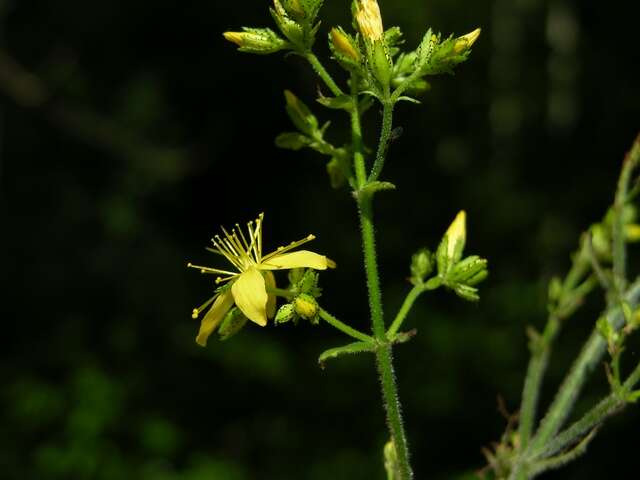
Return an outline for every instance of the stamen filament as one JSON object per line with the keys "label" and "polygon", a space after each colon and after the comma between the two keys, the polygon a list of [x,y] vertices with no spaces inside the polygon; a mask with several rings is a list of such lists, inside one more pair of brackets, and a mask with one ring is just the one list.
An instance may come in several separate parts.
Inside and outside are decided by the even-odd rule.
{"label": "stamen filament", "polygon": [[305,238],[295,242],[291,242],[288,246],[280,247],[274,251],[262,258],[262,264],[275,256],[283,254],[299,246],[315,239],[314,235],[310,234]]}
{"label": "stamen filament", "polygon": [[191,268],[198,269],[203,273],[213,273],[227,275],[237,275],[237,273],[232,272],[224,270],[208,267],[196,265],[189,263],[188,263],[187,267]]}

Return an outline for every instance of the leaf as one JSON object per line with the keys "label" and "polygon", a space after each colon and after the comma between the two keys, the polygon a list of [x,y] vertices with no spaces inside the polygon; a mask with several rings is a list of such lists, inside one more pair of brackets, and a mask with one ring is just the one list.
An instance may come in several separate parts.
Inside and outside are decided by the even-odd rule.
{"label": "leaf", "polygon": [[284,132],[276,137],[275,142],[276,146],[280,148],[292,150],[296,151],[301,149],[311,144],[313,142],[308,137],[302,134],[295,132]]}
{"label": "leaf", "polygon": [[372,342],[355,342],[344,346],[333,348],[325,351],[319,356],[318,361],[321,368],[324,369],[324,364],[326,360],[333,359],[346,354],[354,354],[375,351],[376,345]]}
{"label": "leaf", "polygon": [[365,185],[357,194],[360,195],[372,195],[380,191],[384,191],[395,190],[396,186],[392,183],[388,182],[374,181]]}
{"label": "leaf", "polygon": [[421,104],[421,101],[418,100],[408,96],[400,96],[398,99],[398,101],[407,101],[416,104]]}
{"label": "leaf", "polygon": [[351,111],[353,107],[353,101],[351,96],[345,95],[341,95],[337,97],[329,97],[321,95],[316,99],[317,102],[326,107],[332,109]]}

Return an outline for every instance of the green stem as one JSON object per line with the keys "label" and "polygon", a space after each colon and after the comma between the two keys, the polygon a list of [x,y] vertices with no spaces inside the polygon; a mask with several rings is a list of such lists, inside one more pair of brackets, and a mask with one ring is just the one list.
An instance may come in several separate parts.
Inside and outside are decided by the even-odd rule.
{"label": "green stem", "polygon": [[344,94],[338,85],[337,85],[331,76],[324,67],[318,58],[311,52],[309,52],[304,55],[311,65],[314,70],[327,86],[335,96],[340,96]]}
{"label": "green stem", "polygon": [[373,342],[374,338],[357,330],[342,322],[332,315],[325,310],[321,308],[319,312],[319,316],[329,324],[335,328],[352,337],[358,340],[365,342]]}
{"label": "green stem", "polygon": [[620,175],[616,192],[613,210],[614,214],[614,218],[612,228],[612,249],[614,281],[619,292],[625,287],[626,279],[626,246],[624,212],[625,206],[628,200],[628,193],[630,180],[633,170],[640,162],[640,136],[638,136],[634,142],[631,149],[625,157]]}
{"label": "green stem", "polygon": [[383,168],[389,143],[392,127],[393,114],[394,106],[394,102],[389,99],[383,101],[383,118],[380,138],[375,161],[368,179],[368,182],[376,181],[379,177]]}
{"label": "green stem", "polygon": [[415,285],[406,297],[391,326],[387,332],[387,337],[392,338],[397,333],[412,307],[414,303],[421,294],[427,290],[424,284],[419,285]]}
{"label": "green stem", "polygon": [[526,450],[533,430],[542,381],[546,372],[550,355],[550,348],[547,346],[532,354],[528,367],[523,389],[520,416],[519,429],[519,434],[521,441],[521,449]]}
{"label": "green stem", "polygon": [[353,105],[350,113],[351,117],[352,137],[352,145],[354,157],[354,169],[356,177],[356,185],[358,189],[362,188],[366,181],[366,169],[363,151],[364,151],[363,144],[361,123],[359,105],[357,90],[358,79],[355,74],[351,76],[351,94]]}
{"label": "green stem", "polygon": [[376,351],[377,366],[380,375],[383,398],[387,416],[387,422],[396,450],[401,476],[399,480],[408,480],[412,478],[412,472],[409,460],[409,454],[406,436],[403,425],[395,378],[393,370],[391,346],[386,339],[375,244],[375,235],[373,221],[372,197],[368,195],[359,195],[358,200],[359,212],[363,245],[365,269],[369,295],[369,301],[374,337],[381,344]]}
{"label": "green stem", "polygon": [[[364,342],[373,342],[374,338],[349,326],[332,315],[321,307],[319,311],[319,316],[329,324],[339,330],[351,337]],[[291,291],[285,289],[273,288],[268,288],[267,291],[275,295],[291,300],[291,298],[295,296]]]}
{"label": "green stem", "polygon": [[[582,350],[560,388],[529,447],[527,451],[535,453],[545,446],[561,427],[571,412],[576,400],[587,377],[601,360],[606,350],[606,342],[595,328]],[[608,320],[617,331],[624,325],[624,317],[620,308],[616,306],[616,308],[610,308],[607,314]],[[636,281],[627,292],[625,300],[632,305],[637,304],[640,293],[640,281]]]}
{"label": "green stem", "polygon": [[[521,452],[527,449],[532,434],[535,422],[541,387],[548,365],[552,346],[560,331],[562,317],[560,313],[562,310],[565,316],[570,315],[580,302],[569,302],[575,307],[570,307],[568,312],[563,301],[550,313],[544,330],[537,345],[533,345],[531,358],[528,366],[523,389],[520,411],[519,432]],[[584,261],[584,250],[588,247],[587,243],[582,242],[578,251],[574,256],[574,262],[563,283],[561,300],[567,296],[579,295],[584,296],[592,289],[591,282],[587,281],[580,285],[580,281],[588,271],[588,263]]]}
{"label": "green stem", "polygon": [[608,418],[621,410],[628,402],[627,397],[634,387],[640,380],[640,364],[638,364],[634,370],[624,383],[620,391],[612,393],[602,400],[579,420],[562,432],[557,435],[554,439],[547,444],[543,450],[532,458],[534,461],[538,459],[550,457],[575,442],[586,433],[602,424]]}

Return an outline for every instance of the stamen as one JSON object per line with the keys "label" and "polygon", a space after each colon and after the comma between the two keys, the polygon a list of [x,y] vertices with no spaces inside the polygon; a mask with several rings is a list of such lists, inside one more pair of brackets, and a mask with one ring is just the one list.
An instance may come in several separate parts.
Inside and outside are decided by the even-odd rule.
{"label": "stamen", "polygon": [[225,258],[234,266],[239,270],[241,270],[241,263],[237,260],[237,256],[232,253],[223,242],[221,238],[217,234],[213,240],[214,245]]}
{"label": "stamen", "polygon": [[237,276],[237,274],[226,277],[217,277],[215,281],[216,284],[219,284],[232,279],[236,276]]}
{"label": "stamen", "polygon": [[232,275],[234,276],[238,274],[236,273],[224,270],[208,267],[196,265],[189,263],[188,263],[187,267],[192,268],[198,269],[203,273],[211,273],[227,275]]}
{"label": "stamen", "polygon": [[248,223],[248,228],[250,236],[250,244],[248,250],[252,255],[252,259],[255,263],[259,263],[260,259],[258,255],[256,244],[257,244],[257,240],[259,236],[259,230],[260,224],[256,222],[256,228],[253,227],[253,220]]}
{"label": "stamen", "polygon": [[240,224],[236,224],[236,227],[238,231],[244,247],[247,252],[249,249],[249,245],[246,239],[242,230],[239,225]]}
{"label": "stamen", "polygon": [[192,312],[192,317],[193,319],[197,319],[200,313],[205,309],[213,302],[217,295],[215,295],[210,298],[198,308],[194,308]]}
{"label": "stamen", "polygon": [[278,247],[275,251],[269,254],[262,258],[262,263],[267,261],[274,256],[285,253],[291,250],[300,246],[301,245],[313,240],[317,237],[311,234],[306,237],[298,241],[292,242],[287,246],[282,246]]}
{"label": "stamen", "polygon": [[264,215],[264,213],[260,213],[257,220],[256,220],[258,232],[258,262],[262,261],[261,260],[262,254],[262,226]]}

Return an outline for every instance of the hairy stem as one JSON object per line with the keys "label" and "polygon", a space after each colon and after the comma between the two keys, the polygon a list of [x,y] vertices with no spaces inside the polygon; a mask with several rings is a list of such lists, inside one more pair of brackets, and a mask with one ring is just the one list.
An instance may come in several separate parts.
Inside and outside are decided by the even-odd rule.
{"label": "hairy stem", "polygon": [[581,418],[568,428],[559,434],[551,441],[546,446],[542,451],[533,458],[534,461],[539,458],[547,458],[575,443],[588,432],[599,426],[608,418],[623,409],[628,403],[627,397],[640,380],[640,364],[638,364],[622,386],[621,390],[612,393],[602,400]]}
{"label": "hairy stem", "polygon": [[420,295],[426,291],[425,284],[415,285],[405,299],[393,322],[387,332],[387,337],[392,338],[398,331],[413,306],[414,303]]}
{"label": "hairy stem", "polygon": [[372,199],[371,195],[361,195],[358,200],[359,211],[362,235],[366,276],[369,294],[369,301],[374,338],[382,345],[376,350],[377,365],[380,376],[383,398],[387,416],[388,426],[395,445],[401,473],[401,480],[408,480],[412,478],[407,441],[404,429],[393,368],[391,347],[386,338],[378,271],[373,220]]}
{"label": "hairy stem", "polygon": [[[387,425],[395,446],[400,472],[400,480],[410,480],[413,476],[409,460],[409,454],[406,436],[404,429],[393,366],[392,355],[392,348],[386,337],[378,270],[373,215],[372,195],[361,191],[354,193],[357,200],[363,247],[365,271],[367,282],[372,328],[375,339],[380,345],[376,350],[376,363],[380,377],[383,400],[387,418]],[[357,183],[359,191],[367,182],[364,160],[359,113],[358,109],[354,108],[352,114],[352,130],[354,153],[354,165],[357,177]],[[383,122],[383,130],[380,144],[376,158],[383,158],[380,162],[380,169],[383,162],[390,131],[392,110],[385,109],[387,120]],[[354,99],[354,106],[357,106],[357,99],[355,90],[356,80],[352,77],[352,95]]]}
{"label": "hairy stem", "polygon": [[373,342],[374,338],[357,330],[342,322],[332,315],[325,310],[321,308],[319,311],[319,316],[329,324],[335,328],[352,337],[358,340],[365,342]]}
{"label": "hairy stem", "polygon": [[389,144],[392,127],[394,104],[390,99],[383,102],[383,115],[381,132],[375,161],[368,179],[369,182],[376,181],[379,177],[383,168]]}
{"label": "hairy stem", "polygon": [[356,185],[358,189],[362,188],[366,181],[366,169],[363,151],[363,147],[362,132],[358,96],[357,91],[358,77],[354,74],[351,78],[351,94],[353,105],[351,112],[352,141],[354,169],[356,177]]}
{"label": "hairy stem", "polygon": [[319,60],[314,53],[310,52],[305,54],[305,57],[311,65],[314,70],[327,86],[335,96],[343,95],[343,93],[339,86],[338,86]]}
{"label": "hairy stem", "polygon": [[[606,350],[606,341],[595,328],[572,367],[569,373],[562,384],[530,445],[528,450],[534,454],[546,445],[562,426],[569,415],[586,379],[600,361]],[[609,310],[607,317],[612,326],[617,330],[624,325],[624,317],[620,308],[616,307]],[[640,281],[636,281],[627,292],[625,300],[632,305],[637,304],[640,293]]]}

